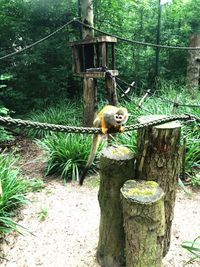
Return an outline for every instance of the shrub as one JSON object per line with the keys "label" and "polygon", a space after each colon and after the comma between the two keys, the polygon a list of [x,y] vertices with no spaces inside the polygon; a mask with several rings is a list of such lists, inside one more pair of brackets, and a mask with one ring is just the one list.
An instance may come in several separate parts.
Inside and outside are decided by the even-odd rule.
{"label": "shrub", "polygon": [[0,154],[0,175],[2,186],[3,195],[0,198],[0,233],[5,233],[9,232],[13,230],[17,230],[17,224],[10,218],[16,214],[16,209],[21,206],[28,203],[28,201],[24,195],[28,188],[28,184],[27,181],[20,177],[20,172],[19,168],[15,167],[16,160],[13,154]]}
{"label": "shrub", "polygon": [[80,172],[84,167],[86,163],[89,154],[92,141],[91,140],[91,136],[88,136],[80,134],[54,134],[49,136],[44,139],[37,142],[47,153],[47,162],[46,175],[57,173],[61,175],[64,180],[72,179],[73,180],[77,180]]}
{"label": "shrub", "polygon": [[[79,125],[82,115],[80,104],[76,103],[77,102],[71,103],[73,102],[65,101],[64,100],[54,106],[52,106],[45,110],[33,111],[33,112],[29,114],[28,118],[32,121],[44,123],[56,124],[65,125]],[[29,130],[28,131],[28,135],[33,138],[42,138],[52,133],[51,131],[47,131],[42,129],[31,129]]]}

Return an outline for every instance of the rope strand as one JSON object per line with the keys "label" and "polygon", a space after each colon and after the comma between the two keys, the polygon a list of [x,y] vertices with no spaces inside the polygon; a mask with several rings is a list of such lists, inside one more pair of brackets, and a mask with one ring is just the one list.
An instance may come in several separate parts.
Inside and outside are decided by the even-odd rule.
{"label": "rope strand", "polygon": [[[49,131],[63,132],[70,133],[94,134],[100,134],[102,133],[100,128],[88,127],[62,126],[64,125],[50,124],[37,122],[29,121],[30,120],[13,119],[10,117],[4,117],[0,116],[0,125],[7,126],[13,126],[23,128],[30,128],[41,129]],[[150,122],[134,124],[134,125],[125,126],[125,131],[130,131],[135,130],[146,127],[158,125],[163,123],[170,122],[177,120],[182,120],[184,121],[193,120],[199,123],[200,123],[200,118],[193,115],[188,114],[184,114],[182,115],[178,115],[168,116],[164,118],[155,120]]]}

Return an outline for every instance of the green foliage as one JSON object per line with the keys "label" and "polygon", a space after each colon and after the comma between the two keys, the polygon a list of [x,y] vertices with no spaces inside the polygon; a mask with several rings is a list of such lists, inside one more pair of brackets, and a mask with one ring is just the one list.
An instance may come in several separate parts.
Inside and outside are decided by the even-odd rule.
{"label": "green foliage", "polygon": [[64,180],[72,179],[73,180],[77,180],[79,176],[80,171],[82,170],[86,163],[89,153],[91,145],[91,136],[72,134],[56,134],[58,135],[53,134],[53,135],[47,137],[43,140],[37,142],[48,154],[47,155],[48,160],[47,164],[46,175],[57,173],[61,175]]}
{"label": "green foliage", "polygon": [[3,194],[0,198],[0,234],[9,232],[13,230],[18,230],[18,225],[10,217],[14,216],[17,210],[16,209],[21,206],[28,203],[28,202],[24,194],[28,190],[28,186],[27,181],[20,177],[20,170],[14,166],[16,161],[13,154],[0,154],[0,174]]}
{"label": "green foliage", "polygon": [[[0,143],[3,142],[12,140],[15,138],[7,131],[6,131],[4,127],[0,126]],[[3,106],[1,104],[0,107],[0,116],[8,116],[9,112],[9,110]]]}
{"label": "green foliage", "polygon": [[[73,102],[71,101],[62,100],[58,102],[60,103],[55,104],[52,106],[44,110],[33,111],[33,112],[29,114],[28,118],[32,121],[40,122],[44,123],[48,123],[64,125],[76,125],[76,126],[80,125],[80,121],[82,117],[82,110],[80,104],[79,105],[77,100]],[[42,138],[46,136],[46,135],[51,133],[47,131],[40,129],[31,129],[28,131],[28,135],[33,138]]]}
{"label": "green foliage", "polygon": [[200,259],[200,244],[199,239],[200,241],[200,236],[199,236],[193,241],[185,241],[182,243],[182,247],[188,251],[191,255],[191,259],[186,263],[186,265],[189,264],[193,263],[196,259]]}
{"label": "green foliage", "polygon": [[[1,61],[0,72],[3,82],[0,86],[1,89],[7,89],[0,92],[1,98],[5,106],[19,114],[25,113],[43,101],[49,105],[52,100],[60,96],[71,98],[80,94],[81,80],[74,77],[72,73],[71,49],[67,45],[69,41],[80,39],[79,28],[70,26],[64,29],[53,37],[33,48],[12,58]],[[0,29],[1,35],[0,56],[17,51],[31,44],[56,30],[77,15],[77,0],[68,0],[66,5],[66,0],[43,0],[39,1],[11,0],[0,0]],[[150,0],[141,1],[131,0],[103,0],[94,0],[94,20],[96,28],[130,39],[156,43],[156,38],[158,14],[158,1]],[[191,34],[198,32],[200,23],[198,0],[177,0],[162,6],[161,23],[161,43],[167,45],[177,45],[188,46]],[[135,81],[138,92],[153,85],[155,80],[155,52],[154,48],[122,42],[117,43],[116,54],[117,68],[123,78],[129,82]],[[186,64],[187,51],[160,49],[160,69],[162,78],[184,82],[187,63]],[[95,35],[100,34],[95,31]]]}
{"label": "green foliage", "polygon": [[39,178],[35,178],[33,179],[32,179],[28,181],[28,187],[29,191],[33,192],[37,192],[45,188],[45,184],[43,180]]}
{"label": "green foliage", "polygon": [[[24,113],[35,105],[35,98],[46,99],[55,98],[59,95],[68,96],[77,94],[78,85],[72,75],[71,68],[71,50],[66,45],[74,34],[73,28],[65,28],[58,34],[30,50],[15,57],[11,60],[10,58],[1,61],[0,73],[11,73],[14,78],[6,83],[10,89],[5,91],[4,99],[3,100],[9,108],[14,110],[18,113]],[[62,0],[28,1],[21,0],[11,1],[0,0],[1,11],[0,12],[0,25],[1,37],[0,56],[17,51],[29,45],[51,33],[76,16],[76,2],[73,0],[69,0],[66,7],[66,1]]]}
{"label": "green foliage", "polygon": [[40,212],[38,214],[38,219],[41,221],[43,221],[47,219],[48,215],[48,209],[46,208],[42,208]]}

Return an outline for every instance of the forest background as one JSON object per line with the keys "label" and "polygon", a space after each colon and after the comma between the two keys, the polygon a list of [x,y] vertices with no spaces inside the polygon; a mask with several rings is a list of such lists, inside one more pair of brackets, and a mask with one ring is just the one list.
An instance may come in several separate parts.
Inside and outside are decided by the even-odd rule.
{"label": "forest background", "polygon": [[[0,70],[1,78],[1,84],[0,93],[1,105],[18,114],[23,114],[33,109],[47,106],[61,98],[82,98],[82,84],[80,78],[73,76],[72,69],[71,51],[68,42],[80,39],[80,28],[76,25],[70,25],[51,38],[24,53],[1,60]],[[78,1],[72,0],[0,0],[0,58],[14,51],[18,51],[48,35],[78,15]],[[155,0],[94,0],[94,26],[109,33],[133,40],[137,40],[156,44],[158,21],[159,1]],[[191,34],[200,33],[200,7],[197,0],[174,0],[172,1],[161,1],[161,10],[160,43],[165,45],[182,46],[189,46]],[[117,68],[121,78],[129,83],[135,81],[135,93],[140,94],[147,89],[155,90],[155,59],[156,49],[151,47],[130,44],[122,41],[118,41],[116,53]],[[179,87],[185,84],[188,50],[160,49],[160,71],[159,82],[165,81],[169,84],[172,83]],[[104,97],[104,89],[101,96]],[[100,88],[104,86],[100,84]]]}

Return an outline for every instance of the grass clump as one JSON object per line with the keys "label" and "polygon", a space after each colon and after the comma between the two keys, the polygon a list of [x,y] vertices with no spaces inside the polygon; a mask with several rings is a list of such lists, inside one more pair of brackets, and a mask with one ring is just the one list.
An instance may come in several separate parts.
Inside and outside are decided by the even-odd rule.
{"label": "grass clump", "polygon": [[188,251],[191,255],[191,258],[185,265],[193,263],[195,260],[200,259],[200,236],[199,236],[193,241],[185,241],[182,243],[182,247]]}
{"label": "grass clump", "polygon": [[84,167],[86,163],[89,154],[92,141],[91,140],[91,136],[87,135],[75,134],[54,134],[49,136],[44,139],[37,142],[47,153],[47,162],[46,175],[58,173],[65,180],[78,180],[79,174]]}
{"label": "grass clump", "polygon": [[[66,101],[62,100],[57,104],[48,108],[49,109],[43,110],[34,111],[28,115],[28,119],[32,121],[51,124],[67,125],[71,126],[72,125],[76,125],[76,126],[80,125],[80,123],[82,116],[82,112],[80,104],[79,104],[75,102]],[[33,138],[43,138],[47,135],[51,134],[53,132],[47,130],[39,129],[33,128],[35,129],[29,129],[28,131],[28,135]]]}
{"label": "grass clump", "polygon": [[25,192],[28,190],[29,186],[26,180],[21,177],[19,168],[15,167],[16,160],[13,154],[0,154],[0,174],[2,186],[2,190],[3,192],[1,197],[0,195],[0,235],[3,233],[7,233],[13,230],[18,230],[18,223],[14,222],[12,218],[16,213],[17,208],[29,202],[25,196]]}

